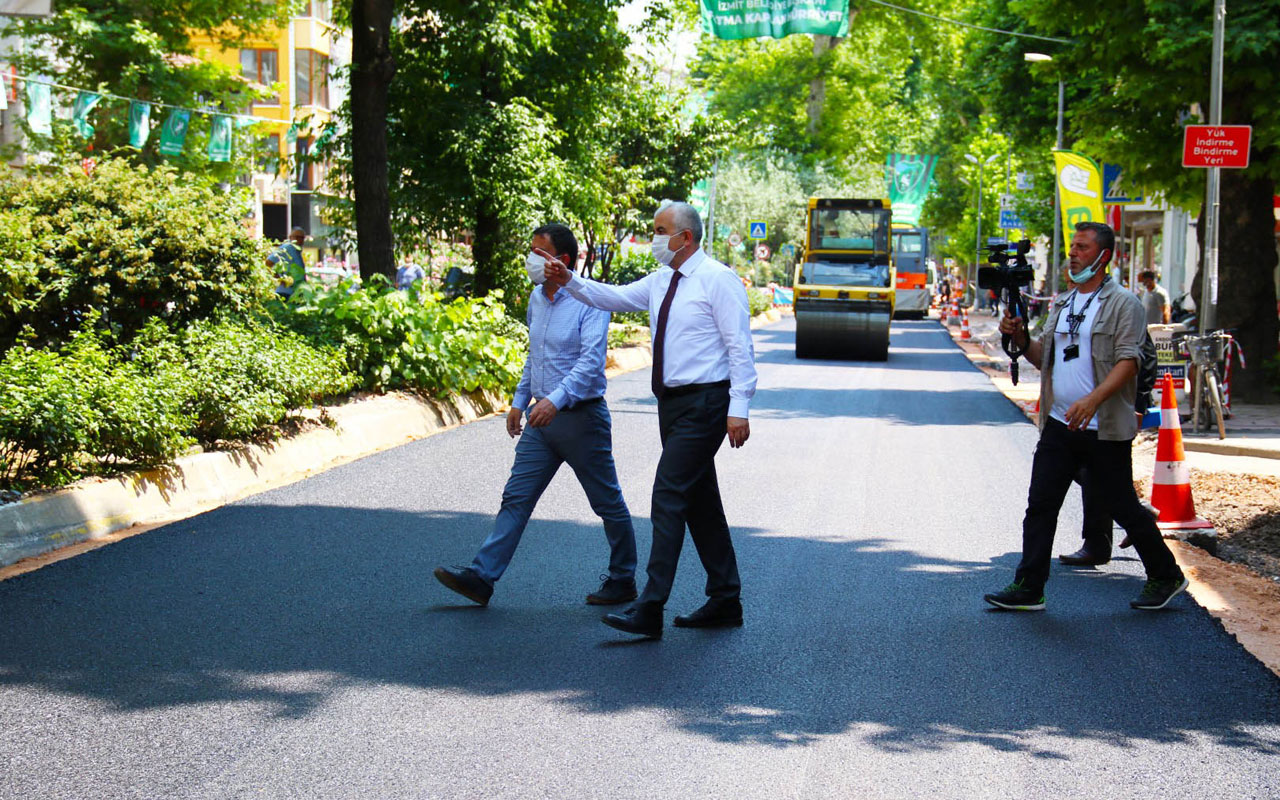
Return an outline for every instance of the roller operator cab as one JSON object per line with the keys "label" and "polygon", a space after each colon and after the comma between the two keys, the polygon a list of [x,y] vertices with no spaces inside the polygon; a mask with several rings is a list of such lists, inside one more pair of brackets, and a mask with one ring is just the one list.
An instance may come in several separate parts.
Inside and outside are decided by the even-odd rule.
{"label": "roller operator cab", "polygon": [[930,301],[933,291],[933,282],[930,267],[929,235],[926,228],[892,224],[891,231],[893,246],[893,262],[896,273],[895,288],[895,317],[901,319],[922,319],[928,315]]}
{"label": "roller operator cab", "polygon": [[888,356],[890,322],[895,306],[895,277],[892,257],[890,201],[886,199],[809,199],[807,215],[805,252],[797,265],[793,281],[796,325],[796,354],[798,358],[860,358],[884,361]]}

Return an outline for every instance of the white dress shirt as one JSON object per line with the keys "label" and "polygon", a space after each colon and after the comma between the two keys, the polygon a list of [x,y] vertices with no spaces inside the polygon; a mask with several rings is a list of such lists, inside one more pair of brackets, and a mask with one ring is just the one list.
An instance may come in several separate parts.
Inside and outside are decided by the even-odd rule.
{"label": "white dress shirt", "polygon": [[[664,343],[664,384],[669,387],[730,380],[729,416],[747,418],[750,398],[754,395],[757,381],[749,322],[749,307],[744,287],[735,272],[698,249],[679,267],[682,276],[670,307]],[[674,269],[665,266],[639,280],[624,286],[615,286],[588,280],[574,274],[565,288],[576,298],[590,306],[609,311],[649,311],[651,336],[655,336],[660,307],[672,280]]]}

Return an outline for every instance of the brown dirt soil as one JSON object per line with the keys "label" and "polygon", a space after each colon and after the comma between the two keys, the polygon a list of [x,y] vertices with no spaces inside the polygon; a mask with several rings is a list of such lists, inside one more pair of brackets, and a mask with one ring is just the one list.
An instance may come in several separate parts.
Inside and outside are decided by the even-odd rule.
{"label": "brown dirt soil", "polygon": [[[1208,472],[1192,469],[1190,473],[1191,486],[1197,513],[1215,525],[1218,535],[1218,558],[1241,564],[1280,584],[1280,478],[1220,472]],[[1140,485],[1140,497],[1150,497],[1150,480],[1143,480]]]}

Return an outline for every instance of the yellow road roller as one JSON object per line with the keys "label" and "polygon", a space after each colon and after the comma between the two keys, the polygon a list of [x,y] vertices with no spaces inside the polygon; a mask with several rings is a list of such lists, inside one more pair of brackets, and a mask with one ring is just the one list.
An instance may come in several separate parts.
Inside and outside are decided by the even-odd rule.
{"label": "yellow road roller", "polygon": [[890,322],[895,306],[895,275],[890,240],[891,207],[888,199],[846,199],[812,198],[808,201],[806,246],[795,271],[793,283],[797,358],[851,358],[884,360],[888,358]]}

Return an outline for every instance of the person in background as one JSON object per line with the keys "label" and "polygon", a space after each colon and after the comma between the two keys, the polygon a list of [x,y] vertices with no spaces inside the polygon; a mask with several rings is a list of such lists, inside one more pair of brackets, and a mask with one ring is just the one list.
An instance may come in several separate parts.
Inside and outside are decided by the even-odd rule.
{"label": "person in background", "polygon": [[1171,310],[1170,299],[1167,291],[1156,283],[1156,273],[1151,270],[1145,270],[1139,274],[1139,281],[1145,289],[1142,299],[1147,324],[1169,324],[1171,320]]}
{"label": "person in background", "polygon": [[302,245],[306,238],[306,233],[301,227],[294,227],[287,240],[266,257],[266,265],[272,268],[278,282],[275,293],[287,301],[298,285],[306,281],[305,264],[302,251]]}
{"label": "person in background", "polygon": [[423,269],[414,262],[411,256],[406,256],[401,266],[397,268],[396,279],[396,288],[401,291],[407,291],[416,281],[425,279],[425,273]]}

